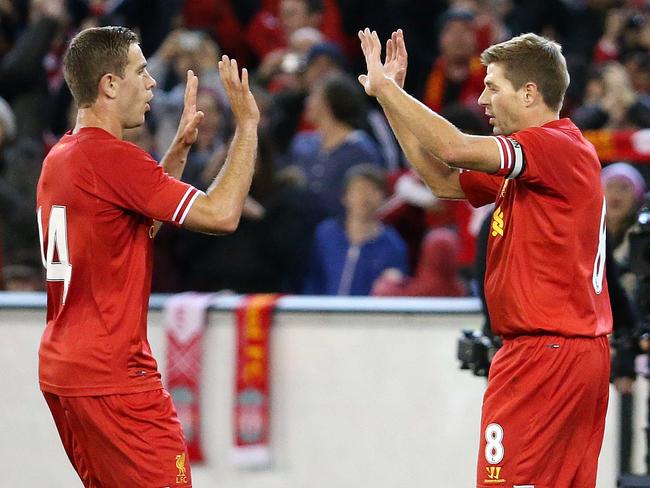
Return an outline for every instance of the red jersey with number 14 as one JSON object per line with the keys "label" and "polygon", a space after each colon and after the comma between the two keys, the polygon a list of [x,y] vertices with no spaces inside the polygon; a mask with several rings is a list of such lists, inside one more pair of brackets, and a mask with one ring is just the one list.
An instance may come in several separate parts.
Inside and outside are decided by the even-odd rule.
{"label": "red jersey with number 14", "polygon": [[145,151],[98,128],[83,128],[75,134],[68,133],[54,146],[44,161],[37,191],[37,208],[43,262],[47,272],[47,322],[39,350],[39,377],[41,389],[62,396],[106,395],[141,392],[161,388],[160,376],[147,339],[147,317],[152,268],[153,219],[181,225],[199,192],[191,186],[170,177]]}
{"label": "red jersey with number 14", "polygon": [[501,156],[501,170],[495,175],[473,172],[462,172],[459,180],[467,198],[476,207],[495,202],[489,237],[485,286],[486,299],[494,333],[506,337],[528,334],[544,334],[594,337],[610,333],[612,321],[605,271],[605,203],[600,178],[600,163],[594,148],[569,119],[561,119],[544,125],[523,130],[506,137],[495,136]]}

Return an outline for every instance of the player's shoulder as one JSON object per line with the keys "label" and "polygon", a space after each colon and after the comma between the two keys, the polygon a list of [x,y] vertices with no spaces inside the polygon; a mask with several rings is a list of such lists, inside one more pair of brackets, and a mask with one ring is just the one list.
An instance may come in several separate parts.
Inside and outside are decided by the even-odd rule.
{"label": "player's shoulder", "polygon": [[133,143],[115,137],[102,129],[94,128],[79,135],[78,142],[81,150],[90,162],[94,173],[112,174],[116,176],[126,171],[131,172],[137,172],[137,168],[146,171],[158,165],[155,159],[143,149]]}
{"label": "player's shoulder", "polygon": [[552,152],[557,155],[564,155],[573,154],[589,144],[588,143],[581,132],[570,119],[564,118],[539,126],[531,127],[523,129],[509,136],[523,146],[525,152],[533,152],[542,151],[545,153]]}
{"label": "player's shoulder", "polygon": [[558,143],[575,143],[577,140],[582,139],[582,134],[576,125],[568,118],[556,120],[540,126],[535,126],[526,128],[516,132],[512,136],[519,141],[530,139],[540,141],[552,141]]}
{"label": "player's shoulder", "polygon": [[77,134],[73,135],[74,141],[85,151],[95,154],[100,154],[108,152],[120,152],[136,154],[147,154],[143,149],[132,143],[118,138],[103,129],[96,127],[89,127],[81,129]]}

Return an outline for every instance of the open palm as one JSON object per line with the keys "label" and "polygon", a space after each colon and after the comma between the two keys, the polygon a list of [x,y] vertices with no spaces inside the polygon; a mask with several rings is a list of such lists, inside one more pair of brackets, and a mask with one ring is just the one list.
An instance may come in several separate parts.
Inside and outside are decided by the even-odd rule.
{"label": "open palm", "polygon": [[196,142],[198,135],[198,127],[204,116],[203,112],[197,110],[198,77],[194,74],[192,70],[188,70],[187,75],[187,79],[184,97],[184,107],[178,127],[177,136],[183,144],[189,146]]}
{"label": "open palm", "polygon": [[388,79],[393,80],[398,86],[403,87],[406,75],[407,65],[407,54],[401,29],[393,33],[386,45],[386,55],[384,65],[381,61],[381,45],[377,33],[366,28],[358,34],[361,42],[361,46],[366,62],[368,74],[359,76],[359,80],[368,95],[376,96],[381,85]]}
{"label": "open palm", "polygon": [[384,67],[381,62],[381,44],[376,32],[367,28],[358,33],[367,68],[367,75],[359,75],[359,81],[363,86],[367,94],[371,96],[377,96],[382,83],[385,83],[386,79],[384,72]]}
{"label": "open palm", "polygon": [[394,80],[399,87],[403,88],[407,70],[408,58],[402,30],[398,29],[397,31],[392,33],[391,37],[386,44],[386,55],[384,65],[384,72],[385,76]]}

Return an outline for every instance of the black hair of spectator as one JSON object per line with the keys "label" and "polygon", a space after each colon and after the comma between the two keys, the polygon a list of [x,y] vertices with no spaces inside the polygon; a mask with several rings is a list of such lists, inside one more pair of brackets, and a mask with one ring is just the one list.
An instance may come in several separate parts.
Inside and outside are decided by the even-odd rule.
{"label": "black hair of spectator", "polygon": [[352,182],[358,179],[362,179],[371,183],[372,184],[385,195],[387,195],[388,190],[385,171],[381,168],[372,164],[358,164],[348,169],[344,175],[343,188],[343,195],[345,193]]}
{"label": "black hair of spectator", "polygon": [[364,102],[358,84],[346,74],[336,73],[326,78],[323,82],[322,88],[325,101],[330,108],[334,117],[340,122],[344,123],[354,128],[358,128],[364,109]]}

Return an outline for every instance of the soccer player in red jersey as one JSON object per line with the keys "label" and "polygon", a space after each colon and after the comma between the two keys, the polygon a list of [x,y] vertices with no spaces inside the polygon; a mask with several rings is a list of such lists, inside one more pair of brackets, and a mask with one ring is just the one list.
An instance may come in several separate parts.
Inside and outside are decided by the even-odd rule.
{"label": "soccer player in red jersey", "polygon": [[47,280],[47,323],[39,350],[39,381],[69,459],[86,487],[191,487],[191,477],[182,430],[169,394],[165,391],[147,339],[147,315],[152,269],[153,238],[162,222],[208,233],[229,233],[237,227],[254,169],[259,111],[249,88],[246,69],[240,76],[236,62],[224,56],[218,66],[237,126],[225,165],[206,194],[179,180],[191,146],[196,140],[203,113],[196,108],[198,78],[188,71],[183,111],[176,136],[159,166],[144,150],[123,140],[123,130],[142,125],[156,84],[147,71],[146,62],[133,32],[121,26],[85,29],[72,40],[64,57],[64,74],[78,107],[77,125],[54,146],[44,161],[37,192],[37,211],[43,261]]}
{"label": "soccer player in red jersey", "polygon": [[358,77],[368,94],[378,98],[409,160],[438,197],[457,199],[467,198],[475,207],[495,203],[488,246],[485,293],[494,332],[504,338],[504,345],[494,358],[484,399],[476,487],[541,488],[594,488],[608,400],[609,358],[608,339],[612,322],[605,274],[605,203],[600,180],[600,162],[593,147],[570,120],[558,118],[569,77],[560,45],[534,34],[525,34],[486,49],[480,58],[487,67],[484,90],[478,101],[489,117],[495,136],[471,136],[464,133],[402,90],[408,62],[402,31],[395,32],[387,43],[385,62],[381,63],[381,44],[375,32],[358,32],[369,72]]}

